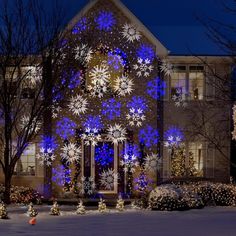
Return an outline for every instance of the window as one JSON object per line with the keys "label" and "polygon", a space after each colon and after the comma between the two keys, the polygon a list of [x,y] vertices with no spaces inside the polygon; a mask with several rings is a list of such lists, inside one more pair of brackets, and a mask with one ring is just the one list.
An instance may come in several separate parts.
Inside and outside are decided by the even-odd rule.
{"label": "window", "polygon": [[189,143],[189,163],[193,165],[196,173],[193,175],[198,176],[203,176],[203,145],[200,143]]}
{"label": "window", "polygon": [[36,158],[35,160],[36,154],[36,145],[34,144],[29,144],[27,148],[26,148],[17,164],[16,169],[17,174],[22,175],[30,175],[34,176],[35,174]]}
{"label": "window", "polygon": [[195,65],[186,66],[180,65],[182,66],[174,66],[174,71],[171,76],[171,98],[174,100],[186,100],[188,95],[190,101],[191,100],[202,100],[204,95],[204,67]]}
{"label": "window", "polygon": [[203,93],[204,75],[204,70],[203,66],[190,66],[189,69],[189,95],[191,100],[202,100],[203,98]]}

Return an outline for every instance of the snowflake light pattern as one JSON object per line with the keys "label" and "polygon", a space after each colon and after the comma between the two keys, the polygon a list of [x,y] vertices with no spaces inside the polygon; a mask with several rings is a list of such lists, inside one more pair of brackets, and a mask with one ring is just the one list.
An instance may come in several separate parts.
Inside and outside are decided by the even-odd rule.
{"label": "snowflake light pattern", "polygon": [[126,132],[125,128],[122,128],[121,125],[115,124],[114,126],[110,126],[108,129],[108,138],[115,144],[119,143],[117,142],[122,142],[126,140]]}
{"label": "snowflake light pattern", "polygon": [[[67,87],[72,90],[76,88],[81,84],[82,76],[81,71],[70,70],[69,72],[63,72],[62,77],[62,85],[66,86]],[[56,100],[59,100],[55,98],[53,98]]]}
{"label": "snowflake light pattern", "polygon": [[161,72],[166,76],[171,76],[173,72],[174,67],[173,66],[171,63],[166,60],[163,60],[161,65],[160,68]]}
{"label": "snowflake light pattern", "polygon": [[98,116],[88,115],[86,120],[85,121],[84,123],[83,121],[83,128],[86,128],[84,129],[88,128],[95,129],[99,130],[103,128],[103,124],[100,117]]}
{"label": "snowflake light pattern", "polygon": [[38,154],[37,153],[36,157],[39,161],[39,164],[42,165],[51,166],[53,162],[55,159],[54,150],[51,148],[46,148],[48,149],[42,148],[40,148],[40,150]]}
{"label": "snowflake light pattern", "polygon": [[82,113],[84,114],[86,112],[88,103],[86,98],[84,98],[80,95],[78,95],[76,96],[71,98],[70,101],[69,106],[68,104],[69,110],[71,110],[73,114],[78,115],[80,115]]}
{"label": "snowflake light pattern", "polygon": [[117,101],[113,98],[110,99],[103,102],[102,103],[102,114],[108,118],[106,119],[113,120],[118,117],[120,117],[121,111],[121,102],[119,102]]}
{"label": "snowflake light pattern", "polygon": [[75,130],[77,126],[76,123],[71,120],[71,119],[65,117],[63,118],[56,123],[56,134],[63,139],[67,139],[71,136],[74,136],[75,134]]}
{"label": "snowflake light pattern", "polygon": [[101,140],[101,136],[98,129],[96,128],[91,129],[91,128],[88,127],[88,129],[87,127],[83,133],[82,132],[81,139],[84,141],[85,145],[90,146],[88,145],[96,146],[99,141]]}
{"label": "snowflake light pattern", "polygon": [[156,173],[160,166],[160,159],[157,154],[152,153],[151,155],[147,155],[145,158],[145,171],[147,172],[151,172]]}
{"label": "snowflake light pattern", "polygon": [[59,165],[53,168],[52,169],[52,182],[61,187],[63,187],[66,183],[70,183],[71,182],[71,178],[66,177],[66,176],[70,176],[71,174],[71,170],[69,169],[67,170],[63,165]]}
{"label": "snowflake light pattern", "polygon": [[172,95],[172,99],[174,102],[176,107],[185,107],[187,106],[187,102],[185,98],[185,94],[183,94],[181,89],[177,88],[174,95]]}
{"label": "snowflake light pattern", "polygon": [[119,77],[117,77],[116,81],[115,79],[115,84],[114,88],[116,92],[117,92],[119,96],[125,96],[126,94],[130,95],[133,90],[133,86],[134,84],[132,79],[130,79],[126,76],[121,75],[123,76]]}
{"label": "snowflake light pattern", "polygon": [[133,155],[135,154],[129,155],[131,154],[125,154],[120,162],[120,163],[123,168],[124,172],[129,172],[134,173],[136,168],[137,167],[139,166],[139,162],[138,161],[137,156]]}
{"label": "snowflake light pattern", "polygon": [[78,184],[78,188],[81,195],[85,194],[92,195],[95,191],[96,187],[95,182],[93,177],[86,177],[82,176],[80,182]]}
{"label": "snowflake light pattern", "polygon": [[166,131],[164,135],[164,139],[165,139],[164,145],[168,148],[174,148],[178,147],[182,144],[184,136],[183,133],[178,127],[173,126],[171,127],[167,130]]}
{"label": "snowflake light pattern", "polygon": [[123,37],[127,39],[130,42],[134,42],[135,40],[139,41],[141,37],[141,34],[140,33],[134,25],[130,24],[127,24],[127,23],[121,28],[123,29],[122,33]]}
{"label": "snowflake light pattern", "polygon": [[29,86],[34,88],[40,81],[41,83],[42,77],[42,67],[38,66],[29,66],[25,68],[27,68],[27,72],[26,70],[24,78],[26,84],[29,85]]}
{"label": "snowflake light pattern", "polygon": [[130,112],[126,115],[126,117],[128,121],[130,126],[135,126],[140,127],[142,125],[143,121],[145,121],[146,118],[144,114],[142,109],[134,110],[136,109],[132,108],[128,111]]}
{"label": "snowflake light pattern", "polygon": [[68,164],[70,164],[74,162],[78,162],[81,158],[81,148],[77,145],[74,143],[67,143],[69,144],[65,144],[61,150],[62,150],[62,160],[66,162]]}
{"label": "snowflake light pattern", "polygon": [[87,29],[88,27],[88,21],[86,17],[82,17],[75,25],[72,30],[72,34],[77,34],[81,33]]}
{"label": "snowflake light pattern", "polygon": [[139,96],[133,96],[131,100],[131,101],[128,102],[127,107],[127,108],[132,109],[136,110],[134,111],[137,112],[138,112],[139,109],[143,111],[146,111],[148,107],[147,104],[146,100],[143,97]]}
{"label": "snowflake light pattern", "polygon": [[43,135],[42,137],[41,135],[41,142],[39,143],[39,147],[42,148],[46,149],[44,150],[50,149],[54,150],[56,149],[58,145],[56,141],[55,137],[47,135]]}
{"label": "snowflake light pattern", "polygon": [[90,79],[91,77],[92,82],[94,85],[98,83],[98,84],[102,86],[106,85],[109,81],[110,77],[110,75],[108,71],[108,69],[109,69],[107,65],[98,65],[94,67],[89,73]]}
{"label": "snowflake light pattern", "polygon": [[113,13],[108,11],[101,11],[95,20],[96,23],[98,28],[101,30],[108,31],[110,31],[114,25],[116,21],[115,20]]}
{"label": "snowflake light pattern", "polygon": [[104,167],[108,166],[112,163],[114,156],[114,150],[112,146],[107,143],[103,143],[103,145],[99,145],[95,147],[95,162],[100,165]]}
{"label": "snowflake light pattern", "polygon": [[125,64],[125,63],[120,55],[117,54],[111,51],[112,52],[108,52],[107,56],[108,56],[107,60],[107,64],[112,68],[116,70],[118,70],[122,69]]}
{"label": "snowflake light pattern", "polygon": [[114,170],[110,169],[106,170],[104,170],[100,175],[100,182],[101,186],[103,186],[106,190],[110,190],[114,189],[114,185],[116,185],[118,181],[118,174],[114,173]]}
{"label": "snowflake light pattern", "polygon": [[82,44],[78,46],[74,49],[75,57],[75,59],[81,63],[82,65],[86,65],[92,58],[92,56],[93,52],[91,47],[90,47],[86,44]]}
{"label": "snowflake light pattern", "polygon": [[142,171],[138,177],[134,179],[135,184],[134,188],[136,191],[143,192],[148,191],[149,193],[152,189],[152,186],[150,186],[154,183],[153,182],[150,178],[149,180],[148,176],[144,173]]}
{"label": "snowflake light pattern", "polygon": [[139,139],[141,143],[144,143],[147,148],[150,148],[157,145],[159,141],[159,134],[158,130],[149,125],[147,125],[147,126],[140,130],[139,133]]}
{"label": "snowflake light pattern", "polygon": [[22,130],[27,131],[28,129],[29,134],[36,133],[38,133],[40,131],[42,123],[40,122],[42,121],[37,120],[36,117],[32,119],[32,120],[31,122],[30,116],[23,115],[20,122],[20,126]]}
{"label": "snowflake light pattern", "polygon": [[146,77],[150,76],[150,74],[153,70],[154,68],[149,59],[145,59],[139,58],[138,57],[137,64],[133,65],[133,69],[136,71],[136,75],[139,77],[144,77],[142,76]]}
{"label": "snowflake light pattern", "polygon": [[140,58],[145,61],[145,60],[149,60],[151,62],[153,61],[155,57],[155,53],[152,47],[148,45],[144,44],[142,44],[137,50],[137,57]]}
{"label": "snowflake light pattern", "polygon": [[108,90],[108,89],[107,85],[103,85],[103,86],[97,83],[94,85],[89,85],[88,88],[89,93],[91,97],[95,97],[102,98],[104,95]]}
{"label": "snowflake light pattern", "polygon": [[166,82],[161,80],[159,77],[156,78],[150,81],[148,81],[147,86],[147,90],[146,90],[148,95],[154,99],[158,100],[162,98],[165,94]]}

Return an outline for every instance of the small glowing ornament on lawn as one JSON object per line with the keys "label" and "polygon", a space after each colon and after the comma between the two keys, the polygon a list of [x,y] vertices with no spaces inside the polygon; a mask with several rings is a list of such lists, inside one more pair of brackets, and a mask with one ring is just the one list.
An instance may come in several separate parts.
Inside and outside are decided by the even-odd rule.
{"label": "small glowing ornament on lawn", "polygon": [[9,219],[6,208],[5,204],[2,202],[0,204],[0,219]]}
{"label": "small glowing ornament on lawn", "polygon": [[101,197],[100,200],[98,204],[98,211],[101,213],[105,213],[107,209],[106,207],[105,200],[104,201]]}
{"label": "small glowing ornament on lawn", "polygon": [[56,200],[55,202],[54,200],[52,208],[50,210],[50,215],[59,216],[60,215],[60,211],[59,206]]}
{"label": "small glowing ornament on lawn", "polygon": [[35,217],[39,214],[38,213],[35,209],[34,210],[33,203],[30,203],[28,207],[27,216],[31,217]]}
{"label": "small glowing ornament on lawn", "polygon": [[122,211],[124,211],[124,200],[123,200],[121,195],[119,195],[116,206],[116,209],[121,212]]}
{"label": "small glowing ornament on lawn", "polygon": [[80,199],[79,203],[77,207],[76,214],[82,215],[86,213],[85,206],[83,205],[83,201]]}

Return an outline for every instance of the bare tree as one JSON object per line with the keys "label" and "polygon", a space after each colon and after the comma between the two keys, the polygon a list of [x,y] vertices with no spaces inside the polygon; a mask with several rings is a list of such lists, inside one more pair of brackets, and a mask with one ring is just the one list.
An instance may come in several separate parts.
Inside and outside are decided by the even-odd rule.
{"label": "bare tree", "polygon": [[[0,140],[0,164],[3,170],[5,181],[5,185],[4,202],[10,203],[10,192],[11,182],[15,166],[28,144],[33,141],[40,132],[42,132],[50,134],[50,120],[51,114],[52,96],[64,89],[66,85],[62,86],[58,79],[56,65],[60,55],[60,43],[63,37],[61,31],[63,24],[64,17],[61,10],[56,1],[52,5],[48,4],[52,8],[47,10],[40,4],[40,0],[32,0],[28,1],[20,0],[9,1],[5,0],[2,4],[0,14],[0,51],[1,55],[0,60],[0,69],[1,73],[0,84],[0,109],[1,113]],[[47,126],[43,125],[43,120],[46,115],[48,118]]]}

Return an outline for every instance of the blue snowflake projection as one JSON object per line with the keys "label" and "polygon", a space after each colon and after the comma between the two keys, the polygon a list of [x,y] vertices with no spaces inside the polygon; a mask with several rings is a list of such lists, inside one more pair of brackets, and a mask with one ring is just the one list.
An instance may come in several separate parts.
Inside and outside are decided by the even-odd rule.
{"label": "blue snowflake projection", "polygon": [[62,85],[68,85],[66,86],[70,89],[74,89],[78,87],[81,83],[81,81],[82,75],[80,71],[77,71],[71,70],[68,76],[68,73],[64,72],[62,78]]}
{"label": "blue snowflake projection", "polygon": [[125,155],[127,154],[128,155],[131,157],[133,155],[137,157],[139,160],[140,156],[140,152],[139,148],[137,144],[134,144],[128,143],[127,147],[120,152],[120,156],[121,158]]}
{"label": "blue snowflake projection", "polygon": [[57,87],[54,87],[52,90],[52,98],[54,103],[59,103],[63,98],[62,92],[60,91],[61,89]]}
{"label": "blue snowflake projection", "polygon": [[177,127],[176,126],[172,126],[170,127],[169,128],[169,129],[165,131],[164,138],[164,145],[169,148],[179,147],[181,144],[184,138],[183,132]]}
{"label": "blue snowflake projection", "polygon": [[56,149],[58,145],[56,141],[55,137],[47,135],[43,135],[42,137],[41,135],[41,142],[39,143],[39,147],[42,148],[44,148],[45,152],[46,151],[49,149],[55,150]]}
{"label": "blue snowflake projection", "polygon": [[57,185],[61,187],[65,186],[65,184],[70,184],[71,182],[71,170],[66,168],[62,165],[59,165],[53,168],[52,169],[52,182]]}
{"label": "blue snowflake projection", "polygon": [[75,130],[77,126],[76,123],[71,120],[71,119],[65,117],[63,118],[57,122],[56,127],[56,134],[62,138],[64,139],[68,139],[70,136],[74,136],[75,134]]}
{"label": "blue snowflake projection", "polygon": [[147,86],[147,90],[146,90],[148,95],[154,99],[158,100],[162,98],[165,94],[166,82],[162,80],[158,77],[150,81],[148,81]]}
{"label": "blue snowflake projection", "polygon": [[147,110],[148,106],[147,107],[146,101],[143,97],[137,96],[133,96],[130,102],[127,103],[127,108],[132,109],[134,109],[135,112],[138,112],[138,110],[142,110],[143,112]]}
{"label": "blue snowflake projection", "polygon": [[95,21],[97,25],[97,26],[100,30],[109,31],[111,30],[115,23],[116,22],[112,12],[106,11],[101,11],[98,16],[95,20]]}
{"label": "blue snowflake projection", "polygon": [[134,180],[135,185],[134,188],[136,191],[143,192],[143,193],[147,191],[148,191],[148,192],[152,190],[152,186],[151,185],[155,182],[149,178],[148,177],[145,173],[141,172],[139,176],[136,178]]}
{"label": "blue snowflake projection", "polygon": [[88,27],[88,22],[86,17],[82,17],[75,25],[72,30],[72,34],[77,34],[81,33],[87,29]]}
{"label": "blue snowflake projection", "polygon": [[103,125],[100,117],[96,116],[89,115],[83,124],[83,128],[85,129],[89,128],[93,130],[94,129],[95,129],[99,130],[103,128]]}
{"label": "blue snowflake projection", "polygon": [[114,159],[114,150],[112,145],[107,143],[102,144],[104,145],[99,145],[95,147],[95,162],[104,167],[109,166],[112,162]]}
{"label": "blue snowflake projection", "polygon": [[146,44],[142,44],[137,50],[137,57],[142,59],[144,60],[148,59],[151,63],[153,61],[155,57],[155,53],[152,47]]}
{"label": "blue snowflake projection", "polygon": [[108,60],[107,58],[108,65],[112,67],[113,69],[118,70],[123,69],[127,64],[127,56],[123,51],[118,48],[117,48],[113,51],[109,51],[107,55],[108,55]]}
{"label": "blue snowflake projection", "polygon": [[139,138],[140,142],[145,144],[146,147],[151,148],[152,146],[156,146],[158,144],[159,140],[159,134],[158,130],[149,125],[147,125],[147,126],[140,130],[139,134]]}
{"label": "blue snowflake projection", "polygon": [[121,102],[116,101],[114,98],[112,98],[107,100],[103,102],[102,103],[102,114],[105,116],[110,120],[114,120],[115,118],[120,117],[121,111]]}

